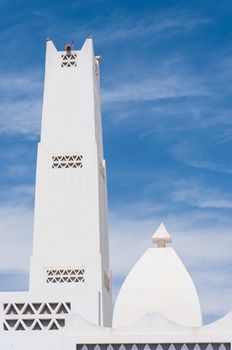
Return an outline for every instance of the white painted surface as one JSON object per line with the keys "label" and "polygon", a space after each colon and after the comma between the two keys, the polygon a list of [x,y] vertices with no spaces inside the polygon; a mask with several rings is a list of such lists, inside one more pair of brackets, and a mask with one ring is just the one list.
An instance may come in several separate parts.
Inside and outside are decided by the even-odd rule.
{"label": "white painted surface", "polygon": [[107,327],[97,327],[94,325],[87,322],[77,315],[69,315],[67,318],[67,332],[64,338],[71,340],[75,343],[84,344],[118,343],[119,344],[127,343],[131,344],[136,343],[189,343],[232,342],[232,333],[231,329],[232,325],[232,312],[231,312],[216,322],[209,325],[198,327],[189,327],[178,324],[169,320],[159,313],[148,313],[138,320],[127,325],[119,327],[105,328]]}
{"label": "white painted surface", "polygon": [[[57,50],[51,41],[47,42],[45,77],[42,123],[41,142],[38,147],[35,206],[33,255],[31,259],[30,280],[30,290],[34,292],[41,291],[42,295],[48,293],[69,295],[74,304],[93,305],[90,312],[83,312],[82,307],[77,307],[76,311],[93,323],[107,325],[111,325],[111,288],[107,289],[104,283],[104,271],[109,272],[108,229],[105,162],[103,158],[101,127],[101,119],[99,83],[99,64],[94,54],[92,39],[88,37],[80,51],[71,51],[76,57],[76,66],[68,67],[61,67],[62,57],[66,52]],[[72,270],[84,267],[85,273],[84,283],[46,283],[46,272],[46,268]],[[81,156],[82,167],[72,168],[66,168],[64,163],[62,168],[53,168],[53,157],[72,156]]]}
{"label": "white painted surface", "polygon": [[117,299],[115,305],[113,316],[113,326],[116,327],[129,324],[141,318],[147,313],[159,313],[168,319],[178,324],[189,326],[201,326],[201,311],[198,296],[194,285],[190,276],[179,258],[171,247],[164,248],[154,248],[148,249],[145,253],[135,265],[130,272],[121,288]]}

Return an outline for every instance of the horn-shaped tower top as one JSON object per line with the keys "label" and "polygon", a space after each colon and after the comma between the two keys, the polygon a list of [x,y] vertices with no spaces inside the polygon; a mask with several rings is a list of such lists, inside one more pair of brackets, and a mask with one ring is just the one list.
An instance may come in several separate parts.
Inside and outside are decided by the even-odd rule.
{"label": "horn-shaped tower top", "polygon": [[43,104],[41,142],[53,148],[62,147],[62,152],[65,148],[69,149],[82,148],[96,141],[98,145],[98,151],[102,155],[102,133],[100,104],[99,57],[94,55],[93,39],[89,36],[85,41],[82,47],[75,51],[72,44],[67,44],[63,51],[58,51],[51,40],[47,40],[46,57],[45,78]]}

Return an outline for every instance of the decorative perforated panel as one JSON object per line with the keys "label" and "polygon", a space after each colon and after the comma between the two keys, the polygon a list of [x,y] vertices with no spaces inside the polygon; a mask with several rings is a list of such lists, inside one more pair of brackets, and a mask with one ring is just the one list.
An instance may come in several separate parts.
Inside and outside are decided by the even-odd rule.
{"label": "decorative perforated panel", "polygon": [[65,323],[64,314],[68,314],[71,309],[71,304],[68,302],[37,302],[35,303],[4,303],[3,306],[5,318],[3,324],[3,329],[6,331],[14,331],[37,330],[58,330],[64,327]]}
{"label": "decorative perforated panel", "polygon": [[99,72],[98,63],[96,60],[94,67],[94,71],[97,78],[99,76]]}
{"label": "decorative perforated panel", "polygon": [[61,63],[61,67],[73,67],[77,66],[77,54],[75,53],[66,54],[68,53],[64,54],[61,55],[62,60]]}
{"label": "decorative perforated panel", "polygon": [[111,280],[111,271],[108,272],[104,271],[104,281],[105,287],[109,290],[110,290]]}
{"label": "decorative perforated panel", "polygon": [[105,180],[105,170],[102,164],[100,162],[99,168],[102,179]]}
{"label": "decorative perforated panel", "polygon": [[85,270],[84,268],[72,269],[60,269],[48,268],[50,269],[46,269],[46,279],[47,283],[83,283],[85,280]]}
{"label": "decorative perforated panel", "polygon": [[83,156],[81,155],[55,155],[57,156],[52,156],[52,168],[82,168],[83,164],[82,165]]}
{"label": "decorative perforated panel", "polygon": [[219,343],[173,343],[139,344],[76,344],[76,350],[230,350],[231,346],[231,343],[223,343],[217,342]]}

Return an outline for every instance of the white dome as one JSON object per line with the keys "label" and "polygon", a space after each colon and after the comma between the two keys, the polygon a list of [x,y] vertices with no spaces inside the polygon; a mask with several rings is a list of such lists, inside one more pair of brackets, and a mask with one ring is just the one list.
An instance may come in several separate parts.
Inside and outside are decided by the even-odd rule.
{"label": "white dome", "polygon": [[[171,247],[166,247],[166,243],[159,248],[152,248],[148,249],[131,270],[121,288],[115,305],[113,317],[113,326],[116,327],[125,325],[133,322],[141,318],[147,313],[159,313],[168,319],[178,324],[189,326],[201,326],[201,311],[198,296],[195,287],[191,278],[180,259]],[[159,237],[160,233],[164,232],[164,227],[162,224],[153,237]],[[168,238],[167,242],[170,242],[170,235]]]}

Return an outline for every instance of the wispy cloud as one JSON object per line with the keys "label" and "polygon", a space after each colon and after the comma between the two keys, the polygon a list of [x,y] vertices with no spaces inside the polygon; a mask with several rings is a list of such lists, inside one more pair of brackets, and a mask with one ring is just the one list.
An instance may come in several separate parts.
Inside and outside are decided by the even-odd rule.
{"label": "wispy cloud", "polygon": [[0,270],[0,291],[24,291],[28,290],[29,284],[29,276],[27,271],[21,270],[16,270]]}
{"label": "wispy cloud", "polygon": [[28,271],[29,267],[29,261],[32,249],[33,227],[33,214],[34,210],[33,206],[34,192],[34,186],[26,184],[20,184],[13,186],[13,185],[1,188],[0,195],[0,235],[1,243],[0,266],[0,274],[5,270],[19,270]]}
{"label": "wispy cloud", "polygon": [[195,180],[183,180],[179,181],[174,185],[175,189],[172,191],[171,195],[173,200],[187,204],[193,206],[200,208],[217,208],[232,209],[232,198],[230,194],[225,193],[221,193],[217,188],[209,186],[205,184],[201,184]]}
{"label": "wispy cloud", "polygon": [[141,80],[134,81],[129,84],[127,82],[113,88],[115,89],[107,89],[102,91],[103,101],[104,104],[108,104],[117,102],[144,101],[163,99],[179,98],[182,97],[191,96],[208,95],[208,90],[200,85],[199,81],[187,79],[184,77],[178,76],[172,73],[171,75],[167,72],[165,76],[155,76],[141,81]]}
{"label": "wispy cloud", "polygon": [[[212,18],[195,16],[187,11],[168,11],[158,12],[152,15],[148,13],[140,14],[137,18],[134,16],[126,16],[117,12],[114,13],[104,21],[104,30],[97,30],[96,35],[99,42],[103,43],[127,40],[129,39],[136,40],[141,40],[152,35],[154,41],[154,36],[160,39],[165,35],[172,36],[180,34],[184,35],[199,27],[211,24],[214,20]],[[120,23],[120,26],[117,24]]]}
{"label": "wispy cloud", "polygon": [[42,99],[41,95],[42,91],[42,79],[37,77],[35,73],[31,74],[24,72],[25,75],[20,75],[16,73],[14,76],[10,75],[3,75],[0,84],[0,132],[8,134],[22,133],[31,137],[39,134],[39,130],[42,107]]}
{"label": "wispy cloud", "polygon": [[[221,172],[228,173],[232,173],[232,165],[228,164],[221,164],[218,162],[217,162],[210,160],[189,159],[184,158],[186,159],[182,159],[183,161],[192,166],[196,168],[205,169]],[[197,158],[197,155],[195,155],[195,158]]]}
{"label": "wispy cloud", "polygon": [[27,210],[27,208],[32,206],[34,201],[34,195],[35,189],[34,185],[24,184],[20,184],[22,185],[17,185],[13,186],[13,185],[1,188],[0,195],[0,205],[7,210],[11,210],[9,209],[12,208],[12,204],[13,204],[13,208],[19,208],[23,205],[24,209]]}
{"label": "wispy cloud", "polygon": [[[231,159],[230,154],[226,155],[226,151],[222,157],[215,157],[215,153],[221,148],[221,143],[225,141],[225,136],[226,130],[230,129],[230,127],[224,124],[223,120],[221,120],[221,126],[217,125],[217,129],[213,128],[216,135],[211,136],[212,141],[209,139],[203,140],[204,134],[199,138],[198,136],[199,142],[195,142],[195,139],[190,142],[184,138],[175,144],[170,151],[173,157],[182,162],[195,168],[204,169],[219,172],[231,174],[232,172],[232,163]],[[216,136],[218,142],[213,142]],[[201,130],[201,125],[199,125],[198,130]]]}
{"label": "wispy cloud", "polygon": [[41,109],[41,101],[42,100],[38,99],[34,100],[29,100],[11,103],[11,102],[5,103],[0,104],[0,132],[8,134],[12,134],[21,133],[27,135],[31,137],[39,135],[40,118],[39,120]]}
{"label": "wispy cloud", "polygon": [[33,212],[31,208],[22,205],[14,206],[9,206],[0,207],[0,230],[1,248],[0,263],[1,269],[16,269],[28,270],[29,266],[29,261],[31,253],[32,236],[33,222]]}

